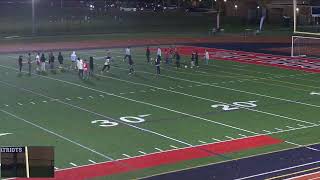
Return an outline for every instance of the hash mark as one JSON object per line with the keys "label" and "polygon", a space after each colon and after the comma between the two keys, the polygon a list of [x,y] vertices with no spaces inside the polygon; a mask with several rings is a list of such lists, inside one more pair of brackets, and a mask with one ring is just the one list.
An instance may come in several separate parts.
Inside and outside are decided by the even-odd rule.
{"label": "hash mark", "polygon": [[206,144],[208,143],[200,140],[197,141],[204,144]]}
{"label": "hash mark", "polygon": [[210,138],[213,140],[219,142],[221,142],[221,140],[213,138]]}
{"label": "hash mark", "polygon": [[74,163],[70,162],[69,164],[70,164],[75,167],[76,167],[78,166]]}
{"label": "hash mark", "polygon": [[122,155],[127,157],[130,158],[132,157],[126,154],[122,154]]}
{"label": "hash mark", "polygon": [[95,164],[96,162],[90,159],[88,161]]}
{"label": "hash mark", "polygon": [[81,97],[76,97],[79,99],[84,99]]}
{"label": "hash mark", "polygon": [[159,148],[154,148],[159,151],[163,151],[163,150]]}
{"label": "hash mark", "polygon": [[234,139],[234,138],[229,136],[225,136],[225,137],[230,139]]}
{"label": "hash mark", "polygon": [[171,145],[169,146],[173,148],[175,149],[178,149],[178,147]]}
{"label": "hash mark", "polygon": [[21,106],[24,105],[18,102],[17,104]]}
{"label": "hash mark", "polygon": [[271,133],[272,132],[265,130],[261,130],[267,133]]}
{"label": "hash mark", "polygon": [[37,104],[33,102],[29,102],[34,105]]}
{"label": "hash mark", "polygon": [[137,151],[140,153],[146,155],[144,154],[148,154],[142,151]]}
{"label": "hash mark", "polygon": [[247,137],[248,136],[241,134],[237,134],[243,137]]}

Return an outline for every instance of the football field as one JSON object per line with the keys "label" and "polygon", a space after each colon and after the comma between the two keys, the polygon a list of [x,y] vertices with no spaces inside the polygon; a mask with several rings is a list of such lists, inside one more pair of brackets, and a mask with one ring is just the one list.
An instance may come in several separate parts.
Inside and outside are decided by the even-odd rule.
{"label": "football field", "polygon": [[[82,58],[94,57],[96,74],[88,80],[80,80],[76,71],[57,71],[39,75],[34,72],[36,64],[33,64],[33,73],[30,77],[27,72],[27,64],[24,64],[23,72],[19,73],[17,65],[19,54],[0,54],[0,146],[55,146],[55,167],[57,171],[93,164],[137,157],[170,150],[231,141],[263,135],[267,135],[283,141],[282,143],[240,151],[184,161],[102,177],[103,179],[114,178],[124,179],[145,177],[156,174],[215,163],[229,161],[241,158],[319,143],[320,135],[320,74],[220,60],[210,60],[208,66],[200,60],[200,68],[189,68],[190,56],[182,56],[180,69],[176,69],[174,64],[161,64],[161,75],[156,76],[154,64],[146,63],[145,48],[132,48],[135,73],[129,76],[128,63],[123,61],[124,48],[110,49],[113,61],[109,72],[99,73],[104,63],[105,49],[78,50],[77,55]],[[71,50],[63,52],[65,60],[65,67],[69,67]]]}

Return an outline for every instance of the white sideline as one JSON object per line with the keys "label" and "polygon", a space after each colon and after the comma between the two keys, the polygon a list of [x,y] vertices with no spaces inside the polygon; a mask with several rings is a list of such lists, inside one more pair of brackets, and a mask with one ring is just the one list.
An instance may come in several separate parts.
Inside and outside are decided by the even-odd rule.
{"label": "white sideline", "polygon": [[306,166],[315,164],[320,163],[320,161],[316,161],[314,162],[308,163],[295,166],[293,166],[286,168],[276,170],[267,172],[254,175],[249,176],[236,179],[234,180],[241,180],[253,178],[261,176],[270,174],[279,172],[288,170],[297,168]]}

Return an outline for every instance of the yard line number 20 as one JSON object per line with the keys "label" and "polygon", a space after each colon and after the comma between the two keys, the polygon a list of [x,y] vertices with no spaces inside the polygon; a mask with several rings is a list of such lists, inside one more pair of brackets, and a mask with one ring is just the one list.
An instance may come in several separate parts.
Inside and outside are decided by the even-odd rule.
{"label": "yard line number 20", "polygon": [[211,107],[215,108],[222,107],[222,110],[227,111],[237,110],[241,108],[250,108],[257,107],[256,101],[248,101],[246,102],[234,102],[230,105],[222,104],[211,105]]}

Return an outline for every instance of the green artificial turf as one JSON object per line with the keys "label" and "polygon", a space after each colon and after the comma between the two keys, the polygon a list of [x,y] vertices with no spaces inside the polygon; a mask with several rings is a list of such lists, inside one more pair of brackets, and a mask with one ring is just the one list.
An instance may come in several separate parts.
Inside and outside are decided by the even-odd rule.
{"label": "green artificial turf", "polygon": [[[143,48],[132,48],[135,65],[135,71],[134,75],[128,75],[128,66],[123,60],[124,49],[111,49],[111,53],[114,59],[112,63],[110,72],[99,73],[104,62],[103,58],[106,52],[102,49],[92,50],[82,50],[77,52],[78,56],[88,59],[91,55],[95,57],[96,69],[96,75],[88,80],[80,80],[76,72],[70,71],[53,73],[49,72],[45,75],[18,73],[17,66],[17,54],[6,54],[0,55],[0,133],[13,133],[5,136],[0,136],[0,146],[23,146],[27,145],[38,146],[46,145],[55,147],[55,166],[60,169],[74,167],[70,163],[80,166],[96,162],[103,162],[142,155],[141,152],[154,153],[157,149],[168,150],[174,147],[180,148],[214,142],[240,138],[261,134],[269,134],[274,137],[302,145],[318,143],[320,137],[319,130],[319,120],[320,96],[309,94],[313,91],[320,91],[319,80],[320,75],[311,73],[223,61],[211,61],[209,65],[204,65],[201,60],[199,68],[192,69],[186,68],[177,69],[172,65],[161,64],[161,75],[156,77],[154,65],[146,63]],[[144,177],[160,173],[225,161],[296,147],[297,146],[283,142],[282,144],[219,156],[200,159],[126,173],[102,178],[112,178],[123,179]],[[221,104],[232,105],[228,108],[234,108],[233,103],[249,103],[257,106],[246,109],[242,108],[231,111],[224,111]],[[69,58],[70,52],[63,52],[65,59],[65,67],[69,67]],[[142,123],[128,116],[138,117],[140,115],[147,115]],[[188,64],[190,57],[184,56],[180,62]],[[27,71],[26,64],[23,70]]]}

